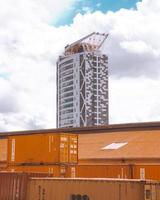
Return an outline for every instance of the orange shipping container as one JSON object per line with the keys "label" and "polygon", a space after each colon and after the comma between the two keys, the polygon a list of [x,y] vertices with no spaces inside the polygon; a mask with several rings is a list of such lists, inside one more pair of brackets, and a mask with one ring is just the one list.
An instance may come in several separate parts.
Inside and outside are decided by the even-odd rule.
{"label": "orange shipping container", "polygon": [[[71,177],[75,178],[74,177],[73,171],[69,170],[72,169],[66,165],[60,165],[56,164],[58,165],[45,165],[29,166],[10,166],[5,169],[5,171],[12,172],[18,172],[35,173],[45,173],[49,174],[53,177]],[[71,173],[72,171],[72,175]]]}
{"label": "orange shipping container", "polygon": [[95,164],[97,165],[83,165],[69,166],[69,174],[72,174],[72,177],[78,177],[83,178],[81,177],[88,178],[113,178],[132,179],[139,179],[143,180],[147,179],[154,180],[160,180],[160,165],[158,164],[141,164],[123,165],[99,165]]}
{"label": "orange shipping container", "polygon": [[64,200],[68,199],[73,200],[119,200],[160,200],[160,195],[159,191],[160,187],[159,183],[150,181],[129,180],[103,179],[58,179],[52,178],[48,179],[48,178],[43,179],[39,178],[31,178],[28,185],[27,196],[27,200],[41,199],[50,200]]}
{"label": "orange shipping container", "polygon": [[117,178],[128,179],[133,178],[132,175],[132,168],[131,170],[130,165],[77,165],[75,168],[75,177],[95,178]]}
{"label": "orange shipping container", "polygon": [[[77,148],[78,148],[77,143],[78,137],[77,135],[65,134],[33,134],[31,135],[25,135],[9,136],[8,139],[8,161],[9,165],[15,165],[27,163],[31,163],[33,164],[37,163],[41,164],[43,163],[47,164],[56,163],[77,163],[77,155],[76,155],[78,151]],[[70,140],[74,137],[75,144],[77,145],[74,145],[74,152],[70,152]],[[75,155],[73,159],[71,154]]]}
{"label": "orange shipping container", "polygon": [[133,165],[133,174],[134,178],[141,179],[141,180],[148,179],[156,180],[160,180],[160,165],[158,164],[149,164],[143,165],[145,164],[140,165],[140,164],[138,165]]}

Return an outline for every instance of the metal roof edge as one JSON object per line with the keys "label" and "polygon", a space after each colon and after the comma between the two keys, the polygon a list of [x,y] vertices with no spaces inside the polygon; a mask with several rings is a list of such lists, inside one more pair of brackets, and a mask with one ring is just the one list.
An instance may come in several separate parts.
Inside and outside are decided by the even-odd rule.
{"label": "metal roof edge", "polygon": [[156,122],[144,122],[132,123],[116,124],[102,125],[98,126],[82,127],[63,128],[58,128],[48,129],[26,130],[18,131],[0,132],[0,136],[15,135],[22,135],[31,134],[56,133],[73,133],[84,134],[89,133],[106,132],[111,132],[126,131],[145,130],[160,130],[160,122],[154,121]]}
{"label": "metal roof edge", "polygon": [[99,158],[95,157],[89,158],[79,158],[79,161],[90,161],[95,160],[100,161],[98,160],[103,161],[112,161],[110,160],[116,161],[120,161],[124,163],[127,161],[132,160],[156,160],[160,161],[160,157],[152,157],[154,156],[150,157],[146,157],[142,156],[144,157],[111,157],[113,158],[109,157],[110,158],[105,157]]}

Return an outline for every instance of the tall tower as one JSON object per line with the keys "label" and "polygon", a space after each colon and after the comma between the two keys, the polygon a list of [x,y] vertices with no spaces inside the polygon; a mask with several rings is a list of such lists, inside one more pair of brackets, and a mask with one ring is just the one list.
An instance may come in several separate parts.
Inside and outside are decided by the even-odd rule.
{"label": "tall tower", "polygon": [[57,127],[79,127],[88,126],[103,125],[108,124],[108,59],[107,55],[101,53],[100,48],[108,36],[108,34],[103,34],[94,32],[89,35],[65,47],[65,51],[63,55],[59,56],[57,63]]}

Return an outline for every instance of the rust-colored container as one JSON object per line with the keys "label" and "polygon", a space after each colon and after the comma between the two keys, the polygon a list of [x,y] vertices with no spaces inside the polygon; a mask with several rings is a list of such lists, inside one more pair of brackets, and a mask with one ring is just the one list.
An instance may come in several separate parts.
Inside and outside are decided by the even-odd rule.
{"label": "rust-colored container", "polygon": [[0,165],[0,172],[3,171],[5,171],[7,168],[7,163],[5,162],[1,162]]}
{"label": "rust-colored container", "polygon": [[[77,163],[78,146],[77,145],[78,136],[77,135],[67,134],[33,134],[31,135],[23,135],[9,136],[8,139],[8,161],[9,165],[15,165],[28,163],[29,164],[35,164],[35,163],[39,164],[46,163],[44,164],[61,163]],[[74,148],[74,152],[70,151],[70,140],[71,142],[73,138],[75,143]]]}
{"label": "rust-colored container", "polygon": [[27,200],[41,199],[48,200],[67,200],[65,199],[72,200],[160,200],[159,191],[159,185],[157,182],[133,180],[127,180],[105,179],[57,179],[47,178],[43,179],[37,178],[31,178],[29,184],[27,195]]}
{"label": "rust-colored container", "polygon": [[133,178],[132,175],[132,171],[129,165],[77,165],[75,168],[75,177],[95,178],[117,178],[128,179]]}
{"label": "rust-colored container", "polygon": [[45,177],[50,176],[47,174],[41,173],[29,173],[31,174],[23,173],[10,173],[0,172],[0,200],[26,200],[26,195],[28,183],[29,177]]}

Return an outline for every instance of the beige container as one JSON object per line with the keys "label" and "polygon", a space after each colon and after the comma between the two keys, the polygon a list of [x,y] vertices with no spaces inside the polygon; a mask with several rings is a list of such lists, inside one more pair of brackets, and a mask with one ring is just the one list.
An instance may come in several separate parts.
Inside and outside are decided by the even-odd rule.
{"label": "beige container", "polygon": [[160,200],[159,188],[160,189],[158,182],[151,182],[135,180],[105,179],[55,179],[51,178],[49,179],[31,178],[28,185],[27,200],[39,199],[40,200]]}

